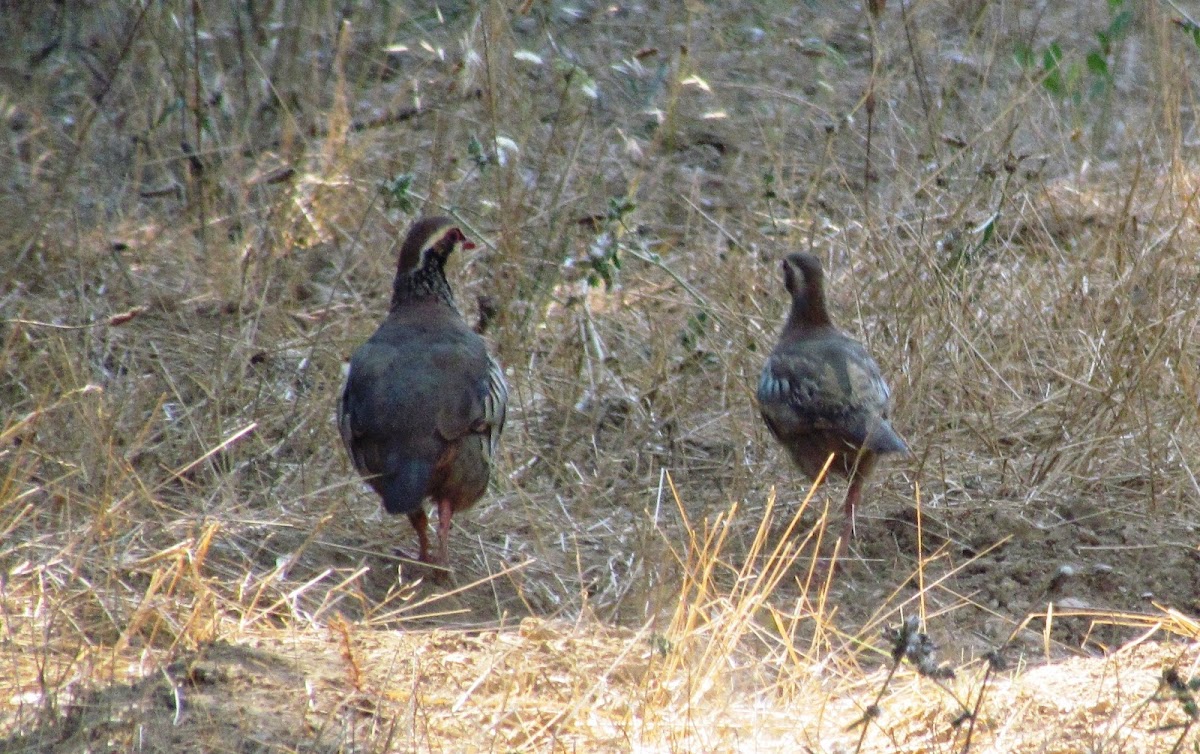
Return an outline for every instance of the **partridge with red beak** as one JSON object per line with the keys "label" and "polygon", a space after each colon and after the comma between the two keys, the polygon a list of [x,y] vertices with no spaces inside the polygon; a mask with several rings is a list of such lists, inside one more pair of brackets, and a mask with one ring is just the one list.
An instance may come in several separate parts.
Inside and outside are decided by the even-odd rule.
{"label": "partridge with red beak", "polygon": [[[474,248],[450,218],[430,217],[415,221],[402,244],[388,316],[373,335],[352,355],[348,378],[339,404],[338,421],[343,442],[356,469],[380,496],[387,513],[407,515],[418,536],[420,561],[446,566],[447,545],[452,515],[470,507],[484,495],[506,414],[507,388],[500,365],[489,354],[484,340],[467,325],[456,306],[443,268],[456,247]],[[431,555],[425,499],[432,499],[438,511],[438,545],[436,558]]]}

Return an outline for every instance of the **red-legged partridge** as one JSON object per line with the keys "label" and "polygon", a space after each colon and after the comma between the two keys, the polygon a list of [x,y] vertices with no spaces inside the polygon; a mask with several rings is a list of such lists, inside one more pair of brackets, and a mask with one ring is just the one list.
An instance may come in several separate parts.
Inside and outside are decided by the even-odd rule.
{"label": "red-legged partridge", "polygon": [[810,254],[794,253],[782,261],[785,286],[791,297],[791,309],[777,344],[763,368],[756,397],[765,423],[804,474],[815,480],[832,454],[829,474],[848,478],[840,553],[854,533],[854,514],[862,495],[862,488],[881,454],[908,453],[908,447],[889,422],[889,390],[874,359],[862,345],[835,327],[829,315],[824,290],[824,276],[819,260]]}
{"label": "red-legged partridge", "polygon": [[[406,514],[418,535],[420,561],[446,566],[451,516],[472,506],[484,494],[506,414],[507,389],[500,365],[490,356],[484,340],[466,324],[458,310],[444,272],[446,261],[456,247],[473,248],[453,221],[444,217],[427,217],[414,222],[402,245],[388,316],[373,335],[354,353],[337,414],[341,435],[354,466],[379,495],[388,514]],[[438,511],[438,544],[436,557],[431,555],[425,499],[432,499]]]}

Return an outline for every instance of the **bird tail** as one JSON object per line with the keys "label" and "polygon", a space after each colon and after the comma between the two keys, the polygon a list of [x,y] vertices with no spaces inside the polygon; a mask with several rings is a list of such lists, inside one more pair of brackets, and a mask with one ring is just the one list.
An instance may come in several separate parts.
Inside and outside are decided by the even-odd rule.
{"label": "bird tail", "polygon": [[432,464],[420,460],[408,459],[395,464],[393,473],[383,475],[378,488],[386,511],[391,514],[410,513],[420,508],[426,495],[433,468]]}
{"label": "bird tail", "polygon": [[907,444],[885,419],[872,429],[866,440],[865,447],[879,454],[893,453],[908,454],[910,449]]}

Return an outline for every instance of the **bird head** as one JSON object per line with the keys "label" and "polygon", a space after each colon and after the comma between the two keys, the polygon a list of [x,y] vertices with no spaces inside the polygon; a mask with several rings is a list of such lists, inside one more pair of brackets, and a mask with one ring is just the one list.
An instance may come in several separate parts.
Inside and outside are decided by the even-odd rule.
{"label": "bird head", "polygon": [[794,296],[799,293],[803,293],[814,287],[821,287],[823,279],[823,270],[820,262],[815,256],[804,253],[793,253],[784,258],[781,263],[784,275],[786,289]]}
{"label": "bird head", "polygon": [[460,245],[467,250],[475,247],[449,217],[426,217],[418,220],[411,226],[402,245],[397,272],[393,285],[392,310],[406,302],[438,298],[454,308],[454,298],[444,273],[445,264],[453,251]]}
{"label": "bird head", "polygon": [[442,270],[447,260],[456,247],[460,245],[465,249],[474,249],[474,244],[469,241],[451,218],[439,216],[420,218],[410,228],[402,245],[399,262],[399,271],[406,274],[418,269],[433,270]]}
{"label": "bird head", "polygon": [[821,263],[815,256],[804,253],[793,253],[783,259],[781,265],[784,275],[785,286],[792,299],[791,314],[788,321],[799,327],[817,327],[832,324],[827,310],[824,291],[824,277]]}

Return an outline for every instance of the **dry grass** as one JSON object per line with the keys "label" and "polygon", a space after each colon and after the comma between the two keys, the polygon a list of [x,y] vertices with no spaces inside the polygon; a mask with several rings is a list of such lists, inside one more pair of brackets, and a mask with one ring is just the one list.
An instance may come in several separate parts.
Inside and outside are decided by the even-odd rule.
{"label": "dry grass", "polygon": [[[0,239],[0,398],[7,407],[0,434],[0,749],[377,751],[488,750],[962,750],[967,733],[949,722],[987,689],[970,745],[997,750],[1161,750],[1195,731],[1156,729],[1185,716],[1182,704],[1149,702],[1165,666],[1197,676],[1200,602],[1200,395],[1193,67],[1200,53],[1160,4],[1139,4],[1107,54],[1111,82],[1083,63],[1116,11],[1103,1],[1033,11],[1007,1],[895,3],[876,21],[851,6],[454,4],[426,13],[361,5],[125,3],[112,1],[0,13]],[[508,371],[513,398],[495,488],[451,540],[458,588],[446,594],[414,579],[391,553],[411,536],[405,523],[386,520],[345,463],[331,417],[345,359],[383,314],[399,234],[418,211],[452,212],[482,248],[459,259],[451,276],[469,317],[482,294],[500,305],[489,335]],[[879,357],[897,397],[896,423],[917,452],[880,470],[869,494],[854,558],[832,583],[820,578],[821,524],[841,489],[809,490],[769,441],[753,406],[753,385],[784,311],[777,259],[802,247],[826,260],[836,314]],[[960,673],[944,687],[905,669],[884,685],[891,664],[881,630],[915,613]],[[1063,51],[1064,91],[1052,91],[1041,60],[1055,40]],[[986,679],[985,652],[1002,644],[1019,669]],[[847,731],[886,686],[881,717]]]}

